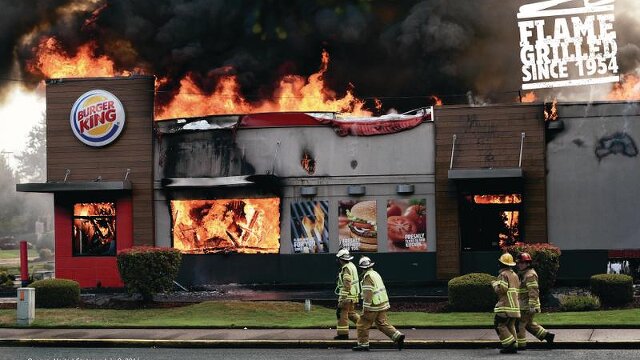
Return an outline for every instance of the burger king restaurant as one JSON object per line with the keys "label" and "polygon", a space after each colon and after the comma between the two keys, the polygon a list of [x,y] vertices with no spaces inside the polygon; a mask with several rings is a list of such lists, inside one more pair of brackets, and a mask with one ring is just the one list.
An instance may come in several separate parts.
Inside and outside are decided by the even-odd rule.
{"label": "burger king restaurant", "polygon": [[[569,149],[543,119],[543,104],[494,105],[482,107],[452,106],[419,109],[406,113],[366,119],[341,118],[334,113],[269,113],[154,120],[154,77],[135,77],[54,79],[47,82],[47,182],[18,184],[17,191],[54,193],[55,219],[55,277],[78,280],[82,287],[122,287],[116,264],[116,252],[135,246],[173,247],[182,251],[183,261],[177,282],[185,286],[234,283],[243,284],[320,285],[334,282],[336,273],[335,253],[341,248],[371,256],[387,282],[417,286],[475,271],[493,272],[500,244],[518,241],[545,242],[561,229],[547,224],[547,213],[566,205],[547,198],[547,180],[563,172],[546,173],[547,163],[560,163],[552,154],[547,160],[547,146]],[[576,260],[595,255],[592,249],[584,249],[569,241],[563,245]],[[596,244],[598,270],[609,245]]]}

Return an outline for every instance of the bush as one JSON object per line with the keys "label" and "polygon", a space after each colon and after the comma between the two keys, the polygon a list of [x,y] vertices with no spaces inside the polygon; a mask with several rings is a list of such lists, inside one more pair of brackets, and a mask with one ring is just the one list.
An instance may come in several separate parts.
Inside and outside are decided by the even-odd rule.
{"label": "bush", "polygon": [[134,247],[120,252],[117,256],[118,269],[122,279],[130,293],[140,293],[144,301],[151,301],[154,294],[159,292],[163,292],[169,290],[173,287],[173,282],[177,276],[181,261],[181,254],[177,249],[169,248],[139,247]]}
{"label": "bush", "polygon": [[36,307],[45,308],[76,307],[79,303],[80,297],[80,287],[78,282],[72,280],[62,279],[47,279],[35,281],[28,286],[30,287],[35,288],[35,303]]}
{"label": "bush", "polygon": [[530,254],[532,258],[532,266],[536,271],[539,277],[538,281],[541,294],[541,298],[548,294],[555,283],[560,265],[560,258],[561,252],[559,248],[553,245],[546,243],[533,243],[529,244],[525,243],[517,243],[505,248],[516,260],[518,254],[522,252],[526,252]]}
{"label": "bush", "polygon": [[50,249],[44,248],[43,248],[39,250],[39,259],[43,261],[47,261],[53,259],[53,253]]}
{"label": "bush", "polygon": [[452,310],[457,311],[491,311],[496,303],[496,295],[490,283],[497,279],[489,274],[481,273],[470,273],[450,280],[448,284],[448,292],[449,304]]}
{"label": "bush", "polygon": [[560,301],[560,310],[570,312],[585,311],[591,311],[596,310],[600,308],[600,302],[598,297],[591,295],[569,295],[563,297]]}
{"label": "bush", "polygon": [[0,287],[3,288],[13,288],[13,280],[14,282],[15,277],[11,275],[6,271],[4,270],[0,270]]}
{"label": "bush", "polygon": [[600,274],[596,275],[593,275],[590,280],[591,290],[592,293],[599,297],[603,305],[610,306],[618,306],[627,304],[633,301],[633,279],[630,275],[616,274]]}

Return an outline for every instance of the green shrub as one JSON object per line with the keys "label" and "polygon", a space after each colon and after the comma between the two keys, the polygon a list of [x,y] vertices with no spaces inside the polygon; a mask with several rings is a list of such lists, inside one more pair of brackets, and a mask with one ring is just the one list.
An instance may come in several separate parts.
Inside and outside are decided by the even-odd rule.
{"label": "green shrub", "polygon": [[5,288],[12,288],[13,286],[13,281],[15,278],[6,271],[2,270],[0,270],[0,287]]}
{"label": "green shrub", "polygon": [[532,258],[532,266],[536,271],[539,277],[538,281],[541,294],[541,298],[548,294],[555,283],[560,265],[560,260],[561,250],[556,246],[546,243],[519,243],[504,248],[517,260],[517,255],[522,252],[526,252],[530,254]]}
{"label": "green shrub", "polygon": [[496,278],[488,274],[482,273],[470,273],[450,280],[448,283],[448,292],[449,304],[452,310],[457,311],[491,311],[496,303],[496,296],[491,284]]}
{"label": "green shrub", "polygon": [[589,295],[569,295],[563,297],[560,301],[560,310],[568,312],[587,311],[591,311],[596,310],[600,308],[600,302],[597,296]]}
{"label": "green shrub", "polygon": [[599,297],[602,304],[608,306],[618,306],[627,304],[633,301],[633,279],[630,275],[616,274],[599,274],[597,275],[593,275],[590,280],[591,290],[592,293]]}
{"label": "green shrub", "polygon": [[35,288],[35,306],[41,308],[50,308],[73,307],[77,306],[79,304],[80,296],[80,287],[78,282],[72,280],[62,279],[46,279],[35,281],[28,286],[34,288]]}
{"label": "green shrub", "polygon": [[177,276],[181,261],[181,254],[177,249],[169,248],[139,247],[134,247],[120,252],[117,256],[118,269],[121,277],[127,288],[130,293],[140,293],[144,301],[151,301],[154,294],[160,292],[169,291],[173,286],[173,282]]}
{"label": "green shrub", "polygon": [[39,259],[43,261],[47,261],[53,259],[53,253],[50,249],[44,248],[43,248],[39,250]]}

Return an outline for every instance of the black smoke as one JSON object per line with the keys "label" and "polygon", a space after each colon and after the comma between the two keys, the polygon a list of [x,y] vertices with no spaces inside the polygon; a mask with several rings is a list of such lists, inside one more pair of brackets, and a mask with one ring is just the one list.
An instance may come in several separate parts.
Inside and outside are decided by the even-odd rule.
{"label": "black smoke", "polygon": [[[160,0],[6,1],[3,13],[0,52],[0,72],[7,76],[14,58],[23,66],[33,57],[33,50],[41,36],[55,36],[71,55],[83,42],[96,41],[97,53],[110,56],[121,71],[142,68],[146,72],[171,79],[159,92],[157,100],[161,103],[168,101],[177,89],[179,79],[191,72],[203,89],[211,91],[220,75],[232,73],[238,76],[244,95],[251,101],[269,97],[281,76],[288,74],[308,75],[318,70],[322,48],[332,56],[326,78],[330,87],[340,93],[354,84],[356,95],[370,100],[374,97],[382,98],[384,106],[407,110],[433,103],[429,95],[439,95],[447,103],[466,103],[471,94],[481,96],[488,101],[514,101],[520,86],[520,64],[516,13],[519,6],[531,1],[475,0],[375,1],[291,0],[284,1],[192,0]],[[638,66],[640,34],[635,17],[623,16],[616,25],[629,29],[620,45],[624,72]],[[617,1],[618,13],[627,4],[636,0]],[[79,6],[60,15],[56,10],[68,8],[71,3]],[[33,75],[22,73],[23,78],[34,79]],[[34,32],[39,36],[24,37]]]}

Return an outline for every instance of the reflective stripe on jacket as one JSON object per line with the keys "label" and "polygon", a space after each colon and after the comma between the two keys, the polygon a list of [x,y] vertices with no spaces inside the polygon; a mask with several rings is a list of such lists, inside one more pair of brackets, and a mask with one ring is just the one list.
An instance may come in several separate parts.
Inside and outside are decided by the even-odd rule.
{"label": "reflective stripe on jacket", "polygon": [[520,317],[520,312],[518,295],[520,286],[520,282],[518,277],[513,270],[505,268],[506,269],[501,269],[496,281],[493,282],[492,285],[498,297],[498,301],[494,308],[494,313],[501,313],[506,314],[507,317],[518,318]]}
{"label": "reflective stripe on jacket", "polygon": [[390,307],[388,296],[382,279],[378,273],[371,268],[364,273],[362,283],[363,311],[381,311],[389,309]]}
{"label": "reflective stripe on jacket", "polygon": [[357,302],[359,300],[360,292],[360,287],[357,269],[351,261],[342,266],[341,271],[338,276],[335,292],[339,297],[338,299],[339,301],[347,299]]}
{"label": "reflective stripe on jacket", "polygon": [[530,267],[521,272],[521,282],[519,295],[520,307],[522,311],[528,311],[528,309],[533,308],[537,311],[540,311],[541,306],[539,296],[539,290],[538,277],[537,272],[532,268]]}

